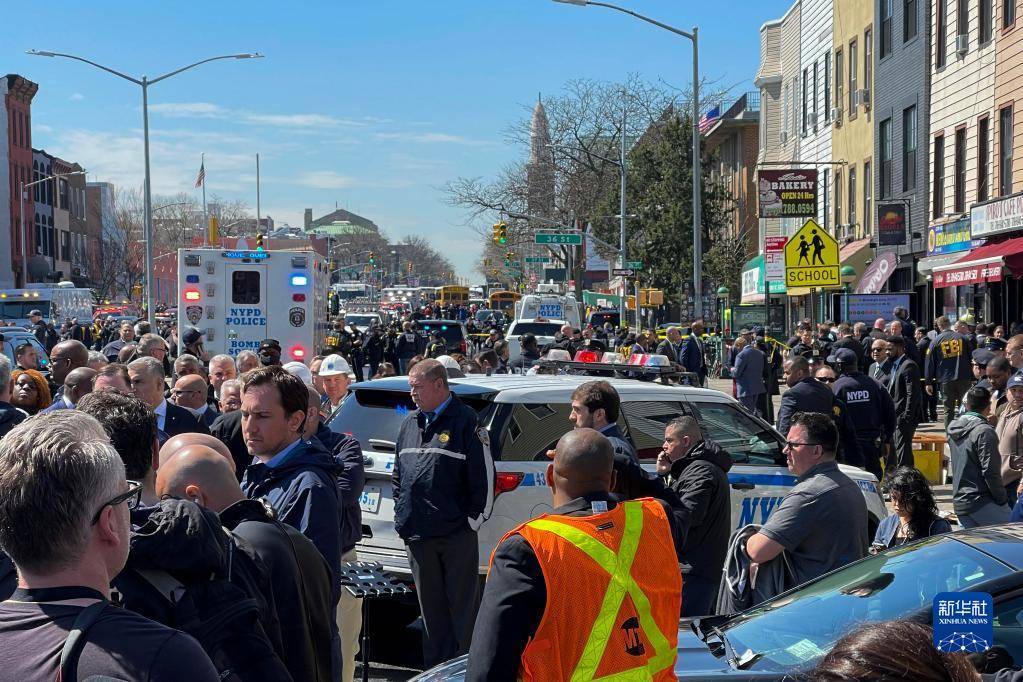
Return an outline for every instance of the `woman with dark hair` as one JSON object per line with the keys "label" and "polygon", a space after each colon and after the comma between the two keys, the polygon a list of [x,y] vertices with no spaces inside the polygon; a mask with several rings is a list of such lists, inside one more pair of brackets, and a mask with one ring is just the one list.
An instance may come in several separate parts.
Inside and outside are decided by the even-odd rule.
{"label": "woman with dark hair", "polygon": [[934,647],[931,627],[912,621],[898,620],[863,625],[842,637],[816,667],[809,679],[821,682],[883,680],[890,681],[903,680],[915,682],[977,682],[981,677],[965,655],[944,653]]}
{"label": "woman with dark hair", "polygon": [[918,539],[952,531],[948,521],[938,516],[936,504],[928,482],[918,469],[911,467],[899,467],[887,480],[891,502],[895,512],[880,523],[870,550],[874,553]]}
{"label": "woman with dark hair", "polygon": [[14,384],[10,403],[21,409],[31,416],[49,406],[52,402],[51,394],[46,380],[42,374],[35,370],[16,370],[11,374]]}

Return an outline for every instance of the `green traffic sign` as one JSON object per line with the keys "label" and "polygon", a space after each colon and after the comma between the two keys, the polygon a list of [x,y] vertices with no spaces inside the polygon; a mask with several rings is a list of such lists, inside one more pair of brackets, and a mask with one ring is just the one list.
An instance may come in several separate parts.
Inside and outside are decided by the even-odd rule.
{"label": "green traffic sign", "polygon": [[538,257],[526,257],[525,260],[526,263],[546,263],[551,262],[552,258],[544,256],[540,256]]}
{"label": "green traffic sign", "polygon": [[629,261],[625,263],[625,267],[631,269],[638,270],[643,269],[643,265],[642,261]]}
{"label": "green traffic sign", "polygon": [[578,245],[582,244],[582,235],[577,233],[564,233],[560,234],[539,234],[535,235],[535,244],[557,244]]}

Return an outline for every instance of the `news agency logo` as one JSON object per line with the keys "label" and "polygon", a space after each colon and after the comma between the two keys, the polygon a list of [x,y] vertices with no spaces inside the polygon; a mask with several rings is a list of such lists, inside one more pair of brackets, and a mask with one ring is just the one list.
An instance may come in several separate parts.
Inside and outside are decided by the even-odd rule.
{"label": "news agency logo", "polygon": [[993,600],[990,594],[979,592],[946,592],[935,595],[932,603],[933,643],[938,650],[948,653],[980,653],[990,648],[993,643]]}

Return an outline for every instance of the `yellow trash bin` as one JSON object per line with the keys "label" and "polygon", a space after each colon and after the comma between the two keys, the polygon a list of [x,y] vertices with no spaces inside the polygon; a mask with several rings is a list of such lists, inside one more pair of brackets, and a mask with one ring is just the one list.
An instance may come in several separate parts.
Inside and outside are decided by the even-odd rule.
{"label": "yellow trash bin", "polygon": [[945,445],[947,440],[944,436],[928,435],[914,436],[912,447],[915,466],[931,484],[938,485],[944,483],[943,466],[943,458]]}

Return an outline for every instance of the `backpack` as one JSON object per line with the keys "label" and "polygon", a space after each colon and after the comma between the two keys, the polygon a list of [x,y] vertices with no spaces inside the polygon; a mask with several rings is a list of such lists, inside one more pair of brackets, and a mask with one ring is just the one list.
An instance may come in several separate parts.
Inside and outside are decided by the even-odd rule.
{"label": "backpack", "polygon": [[250,680],[268,680],[291,681],[291,677],[271,645],[259,619],[259,608],[255,600],[234,584],[224,579],[198,581],[187,585],[165,571],[142,569],[126,569],[126,573],[135,575],[151,594],[158,593],[162,612],[159,622],[188,634],[195,638],[212,661],[222,682],[242,682]]}

